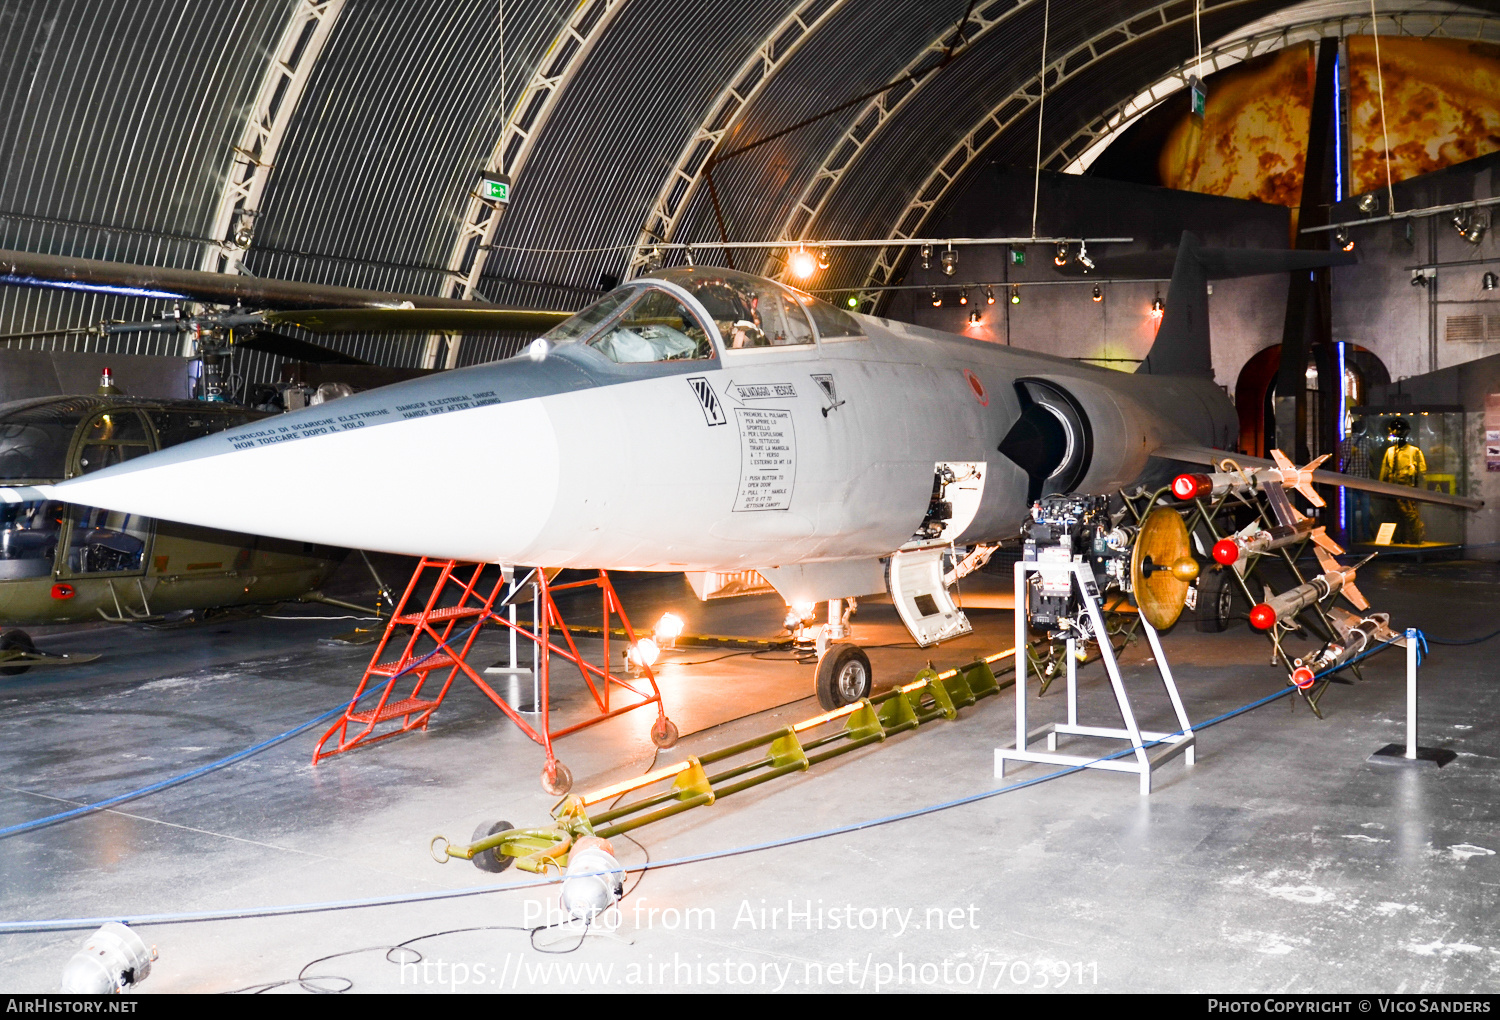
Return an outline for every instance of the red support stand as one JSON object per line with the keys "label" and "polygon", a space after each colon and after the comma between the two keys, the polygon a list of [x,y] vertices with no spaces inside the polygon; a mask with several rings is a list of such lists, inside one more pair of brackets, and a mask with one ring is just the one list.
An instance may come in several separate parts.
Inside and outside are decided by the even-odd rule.
{"label": "red support stand", "polygon": [[[594,578],[557,585],[539,568],[515,587],[513,594],[533,585],[536,632],[512,623],[494,610],[506,587],[502,576],[486,589],[479,585],[486,565],[424,558],[419,563],[343,716],[325,734],[314,751],[313,764],[334,754],[426,726],[461,672],[495,705],[547,753],[541,781],[548,793],[561,796],[571,788],[571,773],[554,755],[553,740],[650,704],[658,709],[650,737],[661,748],[676,743],[678,729],[667,717],[650,665],[639,664],[639,677],[623,678],[610,671],[610,618],[617,615],[632,646],[636,641],[635,632],[604,569]],[[533,727],[465,661],[484,624],[501,625],[536,643],[535,666],[539,691],[539,728]],[[583,658],[553,596],[556,591],[598,587],[603,596],[602,665],[597,666]],[[581,671],[599,714],[553,731],[550,718],[550,664],[554,654],[575,665]],[[384,659],[400,628],[412,628],[399,657]],[[435,694],[422,697],[431,673],[448,670]],[[617,686],[634,696],[629,704],[612,706],[611,691]],[[396,697],[397,681],[413,677],[409,694]],[[359,704],[379,689],[379,698],[373,708],[360,709]],[[551,635],[555,629],[565,644],[556,644]],[[430,591],[423,584],[436,571]],[[466,631],[455,632],[466,621],[473,621]]]}

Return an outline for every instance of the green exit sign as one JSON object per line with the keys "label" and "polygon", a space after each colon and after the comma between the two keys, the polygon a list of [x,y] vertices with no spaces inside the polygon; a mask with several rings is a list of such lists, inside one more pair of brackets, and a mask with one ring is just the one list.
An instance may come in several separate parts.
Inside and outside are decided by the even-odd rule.
{"label": "green exit sign", "polygon": [[1026,258],[1024,249],[1017,247],[1010,248],[1010,260],[1012,265],[1019,266],[1024,266]]}
{"label": "green exit sign", "polygon": [[484,200],[508,204],[511,197],[511,181],[507,176],[485,174],[481,176],[479,190],[480,197]]}

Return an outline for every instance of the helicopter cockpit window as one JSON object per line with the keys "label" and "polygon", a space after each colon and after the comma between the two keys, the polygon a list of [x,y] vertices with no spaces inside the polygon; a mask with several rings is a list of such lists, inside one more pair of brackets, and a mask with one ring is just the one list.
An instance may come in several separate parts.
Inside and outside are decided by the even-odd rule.
{"label": "helicopter cockpit window", "polygon": [[53,561],[60,535],[66,505],[55,501],[32,501],[21,503],[0,504],[0,579],[48,576],[53,570]]}
{"label": "helicopter cockpit window", "polygon": [[689,289],[714,319],[727,348],[734,349],[809,345],[814,343],[813,333],[806,316],[788,291],[767,280],[738,273],[717,274],[710,270],[689,278],[675,280]]}
{"label": "helicopter cockpit window", "polygon": [[7,482],[32,481],[55,481],[65,477],[68,450],[76,427],[76,422],[31,422],[6,420],[0,423],[0,480]]}
{"label": "helicopter cockpit window", "polygon": [[138,572],[143,570],[146,546],[149,536],[149,520],[139,515],[86,506],[75,506],[67,557],[67,569],[74,574]]}
{"label": "helicopter cockpit window", "polygon": [[614,322],[585,342],[616,363],[631,364],[712,358],[715,354],[708,333],[692,312],[681,301],[666,292],[650,288]]}
{"label": "helicopter cockpit window", "polygon": [[85,474],[124,462],[152,451],[152,442],[142,418],[132,410],[116,410],[98,415],[85,428],[82,445],[78,453],[77,474]]}

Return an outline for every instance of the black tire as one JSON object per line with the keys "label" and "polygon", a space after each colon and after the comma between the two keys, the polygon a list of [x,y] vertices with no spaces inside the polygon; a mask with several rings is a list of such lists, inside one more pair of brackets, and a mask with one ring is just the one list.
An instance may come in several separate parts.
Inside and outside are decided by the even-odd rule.
{"label": "black tire", "polygon": [[1229,624],[1233,607],[1234,588],[1227,576],[1227,570],[1232,568],[1204,571],[1200,576],[1195,626],[1199,632],[1217,633],[1225,631]]}
{"label": "black tire", "polygon": [[830,711],[869,697],[872,687],[872,671],[868,657],[862,649],[851,643],[838,643],[830,645],[817,664],[816,691],[820,705]]}
{"label": "black tire", "polygon": [[[500,873],[507,869],[514,860],[511,856],[499,854],[493,849],[477,853],[472,861],[479,870],[489,873]],[[474,842],[515,827],[508,821],[484,822],[476,829],[470,843]]]}
{"label": "black tire", "polygon": [[[35,652],[36,648],[30,635],[20,629],[13,629],[0,634],[0,651],[18,650],[28,652]],[[17,676],[25,673],[30,670],[30,665],[0,666],[0,676]]]}

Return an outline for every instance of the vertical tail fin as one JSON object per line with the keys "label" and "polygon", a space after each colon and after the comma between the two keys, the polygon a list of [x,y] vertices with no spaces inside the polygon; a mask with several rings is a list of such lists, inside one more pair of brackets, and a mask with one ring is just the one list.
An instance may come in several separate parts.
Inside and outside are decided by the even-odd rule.
{"label": "vertical tail fin", "polygon": [[1159,375],[1213,377],[1208,316],[1207,288],[1208,274],[1199,257],[1200,239],[1190,232],[1184,231],[1179,245],[1166,299],[1166,307],[1153,346],[1137,372]]}

